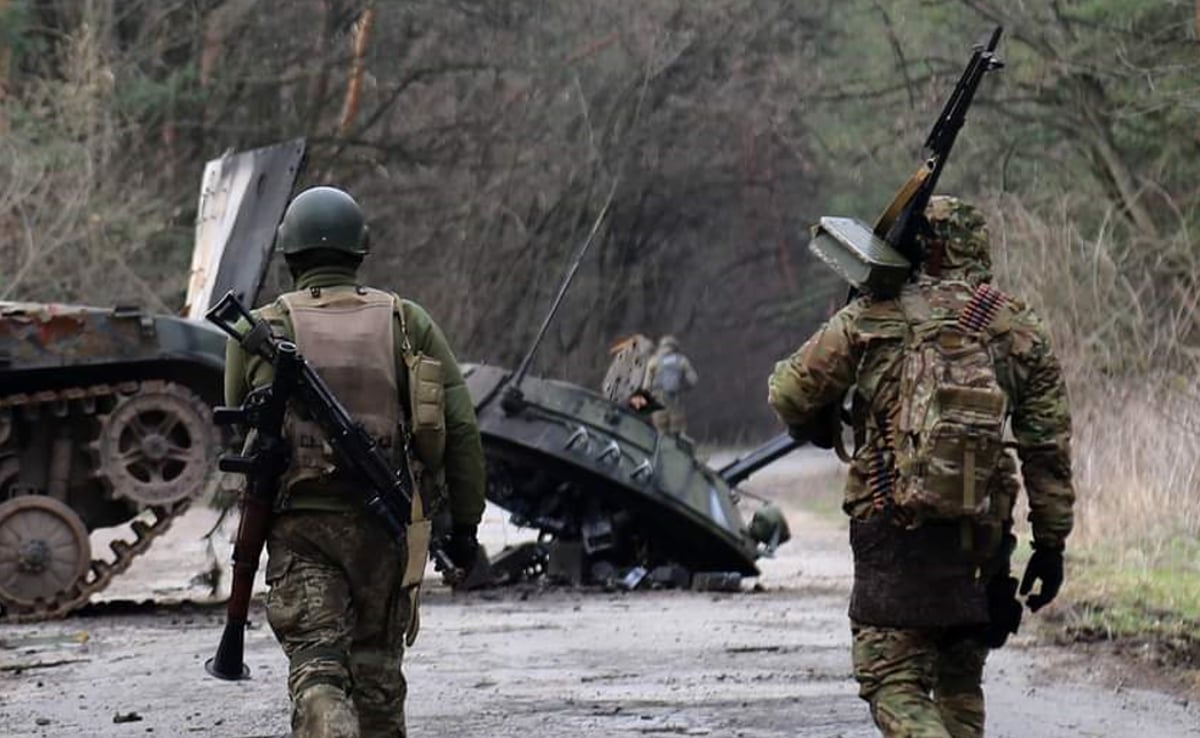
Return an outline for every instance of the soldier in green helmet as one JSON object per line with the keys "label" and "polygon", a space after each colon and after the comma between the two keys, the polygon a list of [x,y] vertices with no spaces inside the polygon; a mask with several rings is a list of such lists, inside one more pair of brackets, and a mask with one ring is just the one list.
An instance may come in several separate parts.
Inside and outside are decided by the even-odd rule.
{"label": "soldier in green helmet", "polygon": [[984,735],[984,700],[980,681],[989,648],[1000,646],[1021,620],[1017,580],[1010,575],[1013,506],[1019,488],[1007,438],[1014,438],[1029,505],[1034,551],[1019,587],[1034,612],[1055,598],[1063,579],[1063,546],[1072,528],[1074,495],[1069,450],[1071,423],[1063,377],[1043,325],[1031,309],[992,286],[988,233],[982,213],[954,197],[933,197],[917,240],[925,258],[917,275],[895,296],[861,296],[842,309],[792,356],[778,363],[769,381],[769,403],[795,434],[810,434],[825,408],[851,392],[855,444],[843,507],[849,518],[855,573],[850,606],[854,674],[883,735],[964,738]]}
{"label": "soldier in green helmet", "polygon": [[[290,413],[284,426],[293,457],[282,484],[267,545],[268,621],[288,657],[293,734],[299,738],[395,738],[405,736],[403,652],[416,636],[418,589],[425,569],[432,517],[447,514],[452,526],[447,551],[457,566],[468,568],[477,555],[476,529],[484,507],[484,470],[482,448],[472,403],[447,339],[427,313],[416,303],[363,285],[357,271],[368,250],[368,231],[361,209],[350,195],[333,187],[314,187],[299,194],[287,207],[276,239],[295,281],[295,289],[254,312],[278,335],[292,340],[351,413],[393,455],[406,454],[417,481],[406,545],[398,545],[378,522],[357,506],[350,486],[359,482],[343,475],[319,427],[299,413]],[[229,343],[225,379],[226,403],[239,406],[249,391],[270,382],[272,366]]]}

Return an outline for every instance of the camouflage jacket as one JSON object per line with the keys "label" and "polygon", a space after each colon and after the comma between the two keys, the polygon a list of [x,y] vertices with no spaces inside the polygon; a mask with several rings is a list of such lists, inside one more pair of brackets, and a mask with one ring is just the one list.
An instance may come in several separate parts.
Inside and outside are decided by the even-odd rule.
{"label": "camouflage jacket", "polygon": [[[444,335],[425,310],[412,301],[402,300],[411,341],[414,349],[441,361],[443,368],[445,389],[446,443],[444,457],[445,478],[451,515],[454,523],[475,524],[479,522],[485,505],[484,489],[485,476],[482,446],[473,404],[455,358]],[[228,405],[239,405],[251,389],[271,382],[273,368],[259,357],[247,355],[241,347],[231,341],[226,345],[225,400]],[[348,268],[320,267],[305,272],[296,281],[296,289],[353,287],[357,282],[356,272]],[[343,510],[355,507],[345,496],[319,487],[291,494],[290,508],[298,509]],[[288,318],[273,303],[253,311],[268,322],[276,335],[289,338],[294,334]],[[407,405],[409,395],[407,369],[397,347],[397,380],[399,397]],[[397,334],[394,346],[401,347],[402,341]],[[394,331],[400,333],[399,321],[395,321]]]}
{"label": "camouflage jacket", "polygon": [[[871,452],[884,442],[879,430],[885,419],[892,428],[900,409],[899,371],[910,321],[957,317],[974,291],[972,283],[924,277],[906,286],[899,297],[885,300],[858,298],[835,315],[793,355],[777,364],[769,382],[769,401],[779,418],[792,429],[811,425],[825,406],[840,399],[853,387],[855,449],[844,499],[844,510],[854,519],[865,520],[873,510],[868,478]],[[1011,297],[987,328],[1000,386],[1008,396],[1012,410],[1011,425],[1027,493],[1034,539],[1039,545],[1061,547],[1072,528],[1074,493],[1072,484],[1069,449],[1071,425],[1065,385],[1059,365],[1050,347],[1047,332],[1033,311]],[[1015,466],[1007,453],[989,491],[998,499],[994,509],[1005,529],[1011,524],[1011,511],[1016,489]],[[914,304],[931,315],[911,315]]]}

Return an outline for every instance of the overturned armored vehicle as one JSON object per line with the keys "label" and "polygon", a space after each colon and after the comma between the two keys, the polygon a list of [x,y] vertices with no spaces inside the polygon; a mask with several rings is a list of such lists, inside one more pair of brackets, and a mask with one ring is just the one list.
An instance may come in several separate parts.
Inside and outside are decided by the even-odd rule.
{"label": "overturned armored vehicle", "polygon": [[717,472],[696,458],[689,442],[658,432],[644,416],[579,386],[557,380],[516,376],[501,368],[483,365],[466,367],[466,382],[476,405],[488,467],[487,499],[511,512],[513,524],[538,530],[544,540],[502,553],[493,564],[501,580],[521,574],[544,573],[562,581],[600,583],[614,581],[633,588],[645,577],[658,586],[688,586],[693,575],[704,574],[709,587],[735,585],[741,576],[757,576],[756,559],[787,539],[787,529],[776,507],[763,505],[748,526],[741,514],[736,484],[754,471],[795,447],[786,436]]}
{"label": "overturned armored vehicle", "polygon": [[[0,301],[0,620],[21,621],[61,616],[81,606],[123,572],[211,484],[221,440],[213,427],[210,407],[222,401],[225,335],[198,319],[148,314],[135,307],[103,308]],[[204,290],[189,289],[189,306],[196,318],[207,308],[214,287],[253,295],[260,281],[274,227],[283,209],[303,158],[303,141],[294,142],[226,156],[208,163],[200,199],[192,282],[209,286]],[[239,270],[219,269],[227,244],[239,244]],[[108,552],[93,551],[91,532],[104,528]],[[225,275],[220,281],[202,278],[220,271]]]}

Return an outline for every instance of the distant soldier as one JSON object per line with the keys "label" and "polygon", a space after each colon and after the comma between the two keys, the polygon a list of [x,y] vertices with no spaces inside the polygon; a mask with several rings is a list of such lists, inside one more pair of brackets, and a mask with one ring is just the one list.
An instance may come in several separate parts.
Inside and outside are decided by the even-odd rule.
{"label": "distant soldier", "polygon": [[[405,546],[397,544],[381,523],[359,506],[351,486],[363,482],[345,475],[318,425],[297,413],[289,413],[285,426],[292,454],[267,542],[267,620],[288,657],[293,736],[306,738],[404,738],[404,702],[407,689],[400,662],[418,627],[417,589],[424,573],[430,533],[427,517],[446,507],[453,524],[447,552],[456,565],[468,570],[477,555],[476,529],[484,507],[484,466],[480,437],[472,402],[448,342],[430,316],[417,303],[363,285],[357,270],[367,252],[367,229],[360,207],[346,192],[330,187],[315,187],[302,192],[288,205],[276,239],[295,281],[295,289],[255,312],[279,335],[293,341],[352,414],[396,460],[405,453],[419,484]],[[240,405],[250,390],[271,382],[272,366],[231,342],[227,351],[225,390],[227,404]]]}
{"label": "distant soldier", "polygon": [[647,364],[645,386],[657,402],[664,406],[651,417],[657,429],[662,433],[683,434],[686,430],[686,419],[683,401],[683,395],[698,383],[698,376],[690,361],[679,349],[678,341],[674,336],[666,335],[660,341],[656,352]]}
{"label": "distant soldier", "polygon": [[936,197],[930,200],[917,242],[925,256],[921,272],[893,299],[862,297],[847,305],[788,359],[779,363],[770,379],[769,401],[782,421],[798,435],[809,435],[821,410],[854,388],[852,417],[856,442],[843,507],[848,515],[855,570],[851,604],[854,673],[879,729],[887,736],[967,737],[984,735],[984,703],[981,678],[989,647],[999,647],[1020,622],[1021,607],[1010,570],[1012,511],[1018,489],[1014,461],[1005,449],[1005,429],[1011,427],[1028,496],[1034,549],[1019,590],[1026,595],[1039,580],[1040,588],[1025,601],[1034,612],[1053,600],[1062,584],[1064,543],[1072,528],[1074,495],[1069,450],[1071,424],[1064,381],[1041,320],[1024,304],[991,286],[991,261],[986,223],[978,210],[954,198]]}
{"label": "distant soldier", "polygon": [[635,411],[647,414],[660,407],[651,397],[648,389],[645,384],[646,368],[655,351],[654,342],[643,334],[634,334],[618,341],[610,347],[609,351],[612,358],[602,383],[602,394],[613,402],[626,406]]}

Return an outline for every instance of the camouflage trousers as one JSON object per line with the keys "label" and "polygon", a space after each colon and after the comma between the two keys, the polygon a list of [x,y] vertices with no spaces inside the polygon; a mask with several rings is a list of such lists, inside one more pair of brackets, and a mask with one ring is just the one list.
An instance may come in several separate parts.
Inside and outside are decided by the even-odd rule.
{"label": "camouflage trousers", "polygon": [[860,696],[869,703],[873,719],[883,735],[889,738],[977,738],[983,736],[985,711],[981,680],[988,649],[965,628],[892,629],[852,623],[854,675],[860,686]]}
{"label": "camouflage trousers", "polygon": [[268,537],[267,580],[270,590],[267,601],[268,622],[289,659],[288,689],[292,704],[292,727],[295,738],[404,738],[406,683],[401,671],[407,629],[414,614],[409,589],[401,588],[405,553],[378,524],[361,513],[290,511],[278,515]]}
{"label": "camouflage trousers", "polygon": [[678,435],[686,432],[686,417],[682,400],[678,399],[662,400],[664,407],[653,412],[651,419],[656,429],[661,433]]}

